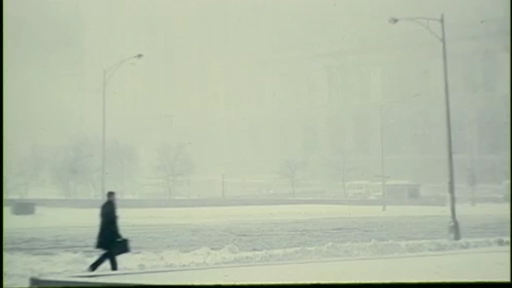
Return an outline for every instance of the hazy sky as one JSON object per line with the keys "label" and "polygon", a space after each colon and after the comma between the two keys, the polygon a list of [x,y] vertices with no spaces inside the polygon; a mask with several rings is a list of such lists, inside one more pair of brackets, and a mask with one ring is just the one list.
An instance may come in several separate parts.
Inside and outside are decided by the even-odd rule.
{"label": "hazy sky", "polygon": [[[99,141],[101,134],[101,108],[102,70],[123,58],[143,52],[144,59],[121,67],[107,86],[107,117],[108,137],[151,151],[169,135],[163,137],[163,131],[169,131],[171,114],[175,136],[192,143],[200,155],[210,153],[211,140],[226,137],[233,143],[242,141],[239,134],[223,134],[214,127],[222,122],[260,121],[265,128],[280,124],[275,120],[290,117],[294,105],[315,103],[314,98],[300,102],[300,96],[308,91],[327,93],[325,86],[326,76],[319,65],[309,63],[302,58],[340,50],[344,57],[370,52],[377,56],[407,53],[408,57],[396,62],[397,71],[417,61],[429,62],[430,56],[438,57],[437,43],[424,31],[413,25],[390,26],[387,21],[390,16],[413,16],[438,17],[444,11],[451,49],[463,49],[473,37],[480,37],[490,30],[506,34],[510,19],[510,0],[286,0],[118,1],[62,1],[4,0],[4,147],[12,162],[34,143],[40,145],[61,145],[84,134]],[[260,101],[279,108],[263,113],[258,109]],[[265,131],[254,127],[254,133],[263,133],[251,141],[265,141]],[[417,93],[414,89],[404,86],[404,93]],[[457,71],[457,60],[453,60],[450,71]],[[301,78],[309,68],[312,78]],[[476,40],[471,47],[478,47],[483,41]],[[479,24],[483,19],[491,19],[486,25]],[[305,114],[297,107],[298,118]],[[360,65],[357,58],[351,65]],[[301,86],[303,81],[314,84]]]}

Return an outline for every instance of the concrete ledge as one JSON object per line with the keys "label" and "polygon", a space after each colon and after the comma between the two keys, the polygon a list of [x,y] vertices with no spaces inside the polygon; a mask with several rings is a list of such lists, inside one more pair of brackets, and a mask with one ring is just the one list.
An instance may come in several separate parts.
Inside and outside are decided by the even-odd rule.
{"label": "concrete ledge", "polygon": [[108,287],[112,286],[115,287],[120,287],[125,286],[123,287],[149,286],[145,284],[129,284],[125,283],[103,282],[91,281],[86,278],[80,279],[73,279],[69,278],[63,279],[49,279],[34,277],[30,277],[30,287]]}

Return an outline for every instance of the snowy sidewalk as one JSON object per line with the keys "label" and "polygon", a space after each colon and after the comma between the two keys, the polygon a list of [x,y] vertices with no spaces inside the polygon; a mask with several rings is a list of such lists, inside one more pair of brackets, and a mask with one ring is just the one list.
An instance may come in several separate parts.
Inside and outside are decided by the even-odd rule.
{"label": "snowy sidewalk", "polygon": [[[236,267],[220,267],[210,268],[122,274],[116,273],[107,273],[93,277],[72,277],[73,280],[82,280],[95,283],[123,283],[157,285],[168,284],[259,284],[282,283],[333,283],[376,282],[406,282],[481,281],[510,281],[510,249],[508,248],[470,250],[447,253],[434,253],[388,258],[348,260],[343,260],[309,263],[287,264],[276,264]],[[61,278],[54,280],[66,280]]]}

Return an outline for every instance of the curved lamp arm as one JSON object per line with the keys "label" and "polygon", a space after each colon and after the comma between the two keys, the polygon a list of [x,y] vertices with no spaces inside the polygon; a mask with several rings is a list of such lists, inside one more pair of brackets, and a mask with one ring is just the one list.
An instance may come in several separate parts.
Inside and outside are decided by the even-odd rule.
{"label": "curved lamp arm", "polygon": [[143,54],[137,54],[137,55],[126,58],[123,59],[108,68],[104,69],[106,79],[105,80],[106,84],[110,80],[118,69],[125,63],[133,59],[139,59],[143,58]]}
{"label": "curved lamp arm", "polygon": [[395,24],[399,22],[400,21],[406,21],[415,23],[427,30],[427,31],[437,39],[442,42],[443,40],[441,36],[431,29],[429,25],[430,21],[441,23],[442,20],[437,18],[417,17],[410,17],[396,18],[392,17],[387,21],[391,24]]}

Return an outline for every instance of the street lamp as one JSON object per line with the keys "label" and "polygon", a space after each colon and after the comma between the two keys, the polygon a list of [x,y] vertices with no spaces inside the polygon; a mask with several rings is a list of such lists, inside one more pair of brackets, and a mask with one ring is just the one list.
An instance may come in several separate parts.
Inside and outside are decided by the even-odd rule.
{"label": "street lamp", "polygon": [[100,199],[105,192],[106,164],[106,91],[107,85],[109,81],[113,76],[118,69],[124,64],[131,60],[135,59],[139,59],[143,58],[143,54],[137,54],[137,55],[126,58],[123,59],[108,68],[103,68],[103,75],[102,104],[103,108],[102,119],[102,164],[101,185]]}
{"label": "street lamp", "polygon": [[[441,42],[442,46],[443,67],[444,79],[445,109],[446,115],[448,159],[449,185],[450,206],[451,214],[451,224],[450,229],[453,234],[454,240],[460,240],[461,237],[459,224],[456,217],[455,191],[454,176],[453,160],[452,145],[451,124],[450,112],[449,91],[446,44],[445,25],[444,13],[438,18],[414,17],[396,18],[389,18],[388,22],[391,24],[395,24],[402,21],[406,21],[415,23],[426,29],[428,32]],[[440,24],[441,28],[441,35],[439,35],[429,27],[430,22],[436,22]]]}

